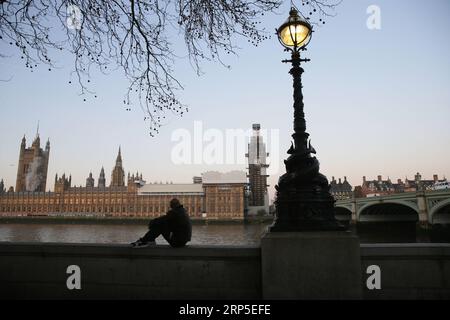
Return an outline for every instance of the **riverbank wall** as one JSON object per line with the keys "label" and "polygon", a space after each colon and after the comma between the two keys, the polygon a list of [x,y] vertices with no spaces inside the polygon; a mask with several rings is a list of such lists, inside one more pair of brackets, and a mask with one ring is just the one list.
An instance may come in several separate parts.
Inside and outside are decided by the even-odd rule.
{"label": "riverbank wall", "polygon": [[[304,262],[291,260],[290,265],[283,265],[283,259],[275,266],[269,266],[262,261],[273,261],[274,257],[262,241],[262,247],[189,246],[178,249],[160,245],[136,250],[125,245],[73,244],[53,243],[16,243],[0,242],[0,298],[5,299],[212,299],[263,299],[273,276],[281,277],[287,284],[291,278],[296,279],[296,273],[309,273],[308,269],[300,270],[294,264]],[[345,272],[347,259],[341,258],[339,270],[327,269],[321,291],[337,293],[326,298],[343,298],[334,285],[337,280],[356,279],[361,299],[450,299],[450,244],[364,244],[358,246],[357,254],[359,275],[353,279],[354,274],[346,274],[344,278],[340,272]],[[318,251],[309,252],[311,261],[318,261],[309,277],[316,277],[325,266],[319,263],[328,248]],[[73,266],[79,267],[79,278],[80,288],[70,288]],[[287,299],[298,299],[295,294]],[[372,273],[376,268],[381,274]],[[354,265],[347,270],[356,270]],[[310,297],[316,297],[312,291]]]}

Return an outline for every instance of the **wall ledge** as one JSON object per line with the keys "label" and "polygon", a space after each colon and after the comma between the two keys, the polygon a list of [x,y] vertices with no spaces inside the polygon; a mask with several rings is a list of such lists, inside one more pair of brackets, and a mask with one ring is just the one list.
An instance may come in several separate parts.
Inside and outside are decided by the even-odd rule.
{"label": "wall ledge", "polygon": [[361,244],[361,257],[368,257],[391,256],[400,257],[413,257],[418,259],[422,258],[437,257],[440,259],[450,259],[450,243],[400,243],[402,244],[394,243],[384,243],[382,244]]}
{"label": "wall ledge", "polygon": [[133,248],[127,244],[102,244],[80,243],[52,243],[48,242],[44,243],[30,242],[0,242],[0,256],[11,255],[53,256],[82,256],[115,257],[143,258],[188,259],[242,259],[247,260],[260,259],[261,251],[258,246],[222,246],[188,245],[182,248],[173,248],[168,245],[158,245],[142,248]]}

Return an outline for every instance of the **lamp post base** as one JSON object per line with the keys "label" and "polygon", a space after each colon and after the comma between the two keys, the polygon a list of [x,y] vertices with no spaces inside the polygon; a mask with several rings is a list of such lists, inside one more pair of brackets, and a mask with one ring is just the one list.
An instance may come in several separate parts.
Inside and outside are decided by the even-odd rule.
{"label": "lamp post base", "polygon": [[297,220],[295,221],[285,221],[281,223],[276,222],[272,225],[268,227],[267,232],[298,232],[321,231],[344,231],[348,228],[342,225],[338,221],[316,220]]}
{"label": "lamp post base", "polygon": [[292,201],[281,202],[279,198],[277,201],[277,209],[275,221],[268,229],[269,232],[292,232],[315,231],[343,231],[348,230],[346,226],[342,225],[339,221],[335,219],[334,208],[334,200],[327,201],[325,202],[318,199],[310,201]]}

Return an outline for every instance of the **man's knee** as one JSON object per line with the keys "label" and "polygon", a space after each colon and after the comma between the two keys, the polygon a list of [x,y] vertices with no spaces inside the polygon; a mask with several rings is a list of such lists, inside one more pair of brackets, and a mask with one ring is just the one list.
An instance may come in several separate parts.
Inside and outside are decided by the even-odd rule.
{"label": "man's knee", "polygon": [[162,226],[166,223],[166,219],[167,220],[165,216],[161,216],[163,217],[158,217],[151,220],[148,225],[149,228],[157,226]]}

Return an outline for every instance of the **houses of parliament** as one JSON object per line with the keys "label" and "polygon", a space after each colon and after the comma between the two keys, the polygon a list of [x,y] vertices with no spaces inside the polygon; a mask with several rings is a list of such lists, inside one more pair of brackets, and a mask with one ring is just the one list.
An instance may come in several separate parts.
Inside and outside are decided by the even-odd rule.
{"label": "houses of parliament", "polygon": [[2,179],[0,186],[0,216],[71,216],[118,217],[157,217],[167,212],[169,201],[174,197],[178,198],[187,210],[192,218],[207,219],[240,220],[244,219],[245,196],[247,179],[245,171],[234,171],[226,173],[211,171],[203,173],[201,177],[194,177],[193,183],[189,184],[158,183],[152,184],[146,184],[141,174],[137,173],[125,175],[120,147],[112,170],[110,183],[107,185],[104,168],[102,168],[96,184],[91,172],[88,176],[84,187],[78,187],[72,186],[72,180],[70,175],[55,176],[54,183],[54,188],[52,192],[46,191],[47,174],[50,152],[50,141],[46,143],[45,149],[41,149],[39,133],[38,132],[30,148],[26,148],[26,137],[21,141],[16,184],[16,188],[11,187],[7,192]]}

